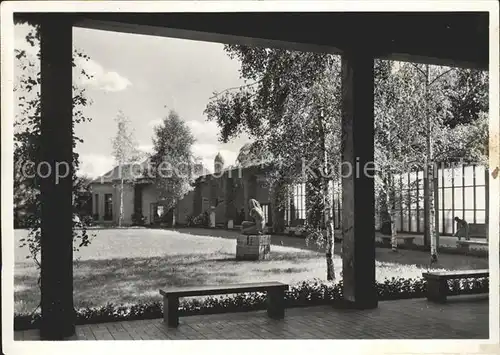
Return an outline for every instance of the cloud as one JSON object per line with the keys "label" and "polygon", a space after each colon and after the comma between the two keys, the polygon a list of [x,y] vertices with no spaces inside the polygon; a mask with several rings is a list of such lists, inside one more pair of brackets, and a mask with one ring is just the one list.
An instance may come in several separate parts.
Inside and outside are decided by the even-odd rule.
{"label": "cloud", "polygon": [[152,153],[153,151],[153,145],[151,144],[147,144],[145,145],[139,145],[138,148],[141,152],[148,153]]}
{"label": "cloud", "polygon": [[148,122],[148,126],[153,127],[160,125],[163,121],[163,119],[156,119],[152,120]]}
{"label": "cloud", "polygon": [[201,121],[191,120],[186,122],[186,125],[190,128],[192,133],[198,142],[204,142],[211,141],[215,140],[219,133],[219,129],[216,123],[212,121],[209,122],[205,121]]}
{"label": "cloud", "polygon": [[[124,90],[133,84],[129,80],[118,73],[114,71],[108,71],[97,62],[91,59],[75,58],[74,79],[77,83],[97,88],[97,89],[105,91],[115,92]],[[92,77],[89,78],[82,74],[82,70]]]}
{"label": "cloud", "polygon": [[84,174],[92,178],[95,178],[104,174],[110,170],[115,166],[115,162],[113,157],[100,154],[80,154],[80,166],[79,173]]}

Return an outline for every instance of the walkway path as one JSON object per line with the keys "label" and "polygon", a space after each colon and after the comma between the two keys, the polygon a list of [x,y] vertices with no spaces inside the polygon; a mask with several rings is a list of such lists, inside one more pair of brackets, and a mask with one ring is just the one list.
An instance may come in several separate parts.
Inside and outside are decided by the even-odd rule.
{"label": "walkway path", "polygon": [[[368,310],[341,310],[327,306],[287,309],[285,319],[281,321],[270,320],[263,311],[256,312],[180,317],[181,325],[176,329],[167,328],[161,319],[119,322],[77,326],[77,335],[74,340],[155,340],[198,339],[452,339],[485,339],[489,338],[488,303],[488,296],[462,296],[450,298],[448,304],[438,305],[429,302],[425,299],[390,301],[380,302],[378,309]],[[15,340],[38,340],[38,330],[15,332]]]}

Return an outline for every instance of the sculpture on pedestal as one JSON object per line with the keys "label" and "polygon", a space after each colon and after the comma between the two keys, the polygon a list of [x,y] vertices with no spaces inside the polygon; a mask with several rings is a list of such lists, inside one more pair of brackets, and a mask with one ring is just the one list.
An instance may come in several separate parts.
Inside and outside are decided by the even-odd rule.
{"label": "sculpture on pedestal", "polygon": [[259,202],[254,199],[249,199],[249,205],[250,211],[249,213],[250,217],[254,219],[254,221],[243,221],[241,227],[242,234],[249,235],[259,235],[263,233],[265,225],[265,220],[263,212]]}

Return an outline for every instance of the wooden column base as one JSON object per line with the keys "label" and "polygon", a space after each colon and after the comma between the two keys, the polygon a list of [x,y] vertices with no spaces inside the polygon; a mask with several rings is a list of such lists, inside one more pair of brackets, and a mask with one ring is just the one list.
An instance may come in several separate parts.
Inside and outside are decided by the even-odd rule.
{"label": "wooden column base", "polygon": [[445,279],[435,279],[429,278],[427,281],[427,300],[438,303],[445,303],[447,298],[448,289],[447,280]]}
{"label": "wooden column base", "polygon": [[270,318],[277,319],[283,319],[285,316],[285,306],[284,301],[285,293],[284,289],[274,289],[267,292],[267,302],[268,304],[267,313]]}
{"label": "wooden column base", "polygon": [[164,296],[163,301],[164,322],[167,323],[168,327],[172,327],[174,328],[178,327],[179,323],[179,297],[170,297]]}

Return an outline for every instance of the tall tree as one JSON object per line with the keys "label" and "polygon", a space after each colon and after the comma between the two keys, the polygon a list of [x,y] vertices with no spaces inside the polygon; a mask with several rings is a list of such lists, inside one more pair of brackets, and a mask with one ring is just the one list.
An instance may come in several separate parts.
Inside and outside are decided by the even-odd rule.
{"label": "tall tree", "polygon": [[[41,220],[40,177],[37,172],[37,165],[40,161],[41,104],[40,99],[40,35],[38,26],[30,26],[25,38],[27,46],[15,49],[16,80],[14,87],[17,111],[15,115],[14,128],[14,170],[16,186],[23,187],[14,191],[22,191],[27,198],[23,200],[24,206],[28,213],[24,224],[29,230],[28,236],[21,239],[20,247],[28,247],[30,252],[29,256],[35,263],[39,270],[41,265],[39,259],[41,247]],[[86,115],[85,110],[92,103],[83,87],[73,84],[73,143],[75,147],[84,140],[74,135],[74,125],[90,122],[91,118]],[[73,230],[74,250],[77,251],[81,247],[89,245],[91,240],[85,225],[78,219],[78,206],[74,206]],[[77,64],[90,58],[80,50],[75,49],[73,53],[73,65],[76,73],[91,78],[89,74]],[[77,176],[79,164],[79,155],[74,151],[73,156],[73,199],[76,200],[78,196],[80,181]]]}
{"label": "tall tree", "polygon": [[[269,184],[273,193],[273,215],[281,214],[287,199],[286,186],[308,181],[312,191],[319,197],[314,200],[322,211],[317,218],[307,218],[310,223],[309,236],[322,245],[326,244],[327,279],[333,279],[333,228],[326,228],[327,225],[332,225],[331,194],[328,189],[337,169],[330,169],[339,159],[340,108],[339,104],[340,86],[340,62],[338,57],[324,54],[306,53],[277,49],[253,48],[242,46],[226,46],[225,48],[231,58],[238,58],[241,62],[241,77],[250,82],[236,90],[229,90],[216,94],[207,106],[206,112],[209,120],[215,120],[220,128],[220,139],[223,143],[245,131],[254,140],[257,146],[265,147],[273,162],[274,169],[268,174]],[[318,129],[322,132],[322,137],[318,140]],[[326,239],[322,231],[326,229]]]}
{"label": "tall tree", "polygon": [[[397,248],[395,226],[395,206],[403,202],[416,203],[416,196],[410,196],[410,201],[401,201],[397,193],[399,187],[394,177],[416,170],[424,170],[424,202],[426,235],[431,236],[431,261],[437,261],[437,231],[438,219],[435,210],[435,195],[437,191],[437,168],[440,162],[464,160],[482,161],[486,146],[487,132],[480,114],[473,124],[459,125],[451,128],[450,119],[454,113],[453,107],[469,107],[466,102],[453,101],[450,97],[456,97],[456,92],[461,91],[460,77],[469,75],[469,71],[464,69],[382,61],[375,61],[376,88],[375,93],[375,135],[376,160],[379,167],[377,189],[384,220],[391,223],[393,251]],[[469,101],[472,96],[463,95],[462,100]],[[473,94],[482,98],[480,91]]]}
{"label": "tall tree", "polygon": [[124,169],[128,164],[136,162],[140,160],[141,156],[137,147],[137,143],[135,139],[133,130],[130,127],[130,119],[120,110],[115,120],[117,124],[117,132],[115,136],[112,140],[113,150],[113,155],[119,169],[120,187],[119,223],[120,228],[122,225],[124,216],[123,203],[124,186],[125,178],[125,173]]}
{"label": "tall tree", "polygon": [[473,69],[458,68],[451,73],[452,79],[445,88],[445,92],[450,104],[449,109],[444,118],[444,124],[452,128],[458,125],[462,125],[473,124],[475,120],[480,119],[481,113],[488,112],[488,73],[484,71]]}
{"label": "tall tree", "polygon": [[153,153],[151,157],[151,174],[154,179],[156,187],[159,192],[159,203],[168,210],[174,207],[179,199],[180,199],[191,189],[193,181],[198,169],[198,165],[195,158],[192,153],[192,147],[195,141],[190,129],[175,111],[170,111],[168,115],[159,126],[155,127],[155,131],[153,141]]}

